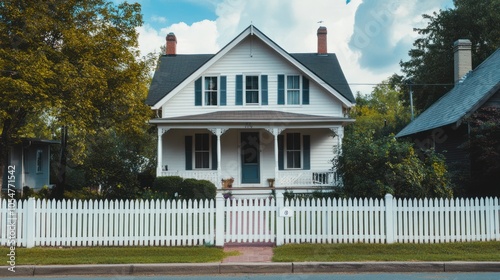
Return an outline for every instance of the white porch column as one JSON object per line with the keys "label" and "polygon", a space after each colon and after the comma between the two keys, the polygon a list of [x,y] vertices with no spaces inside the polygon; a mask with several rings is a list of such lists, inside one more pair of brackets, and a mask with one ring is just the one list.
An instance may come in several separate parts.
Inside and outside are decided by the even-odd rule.
{"label": "white porch column", "polygon": [[274,174],[275,174],[274,178],[275,178],[274,186],[277,187],[279,186],[279,177],[278,179],[279,171],[279,167],[278,144],[278,137],[284,129],[280,128],[273,128],[271,129],[267,129],[269,132],[273,134],[274,140],[274,150],[275,166],[275,170]]}
{"label": "white porch column", "polygon": [[217,143],[217,173],[219,185],[221,183],[222,177],[221,157],[221,140],[222,130],[219,128],[216,129]]}
{"label": "white porch column", "polygon": [[163,157],[162,140],[162,135],[168,131],[168,129],[160,127],[159,126],[157,131],[158,133],[158,138],[157,157],[157,170],[156,174],[157,176],[161,176],[161,173],[163,169]]}
{"label": "white porch column", "polygon": [[213,134],[217,136],[217,166],[218,188],[222,188],[221,179],[222,181],[222,176],[221,149],[221,137],[227,130],[227,128],[217,128],[213,129],[209,129]]}
{"label": "white porch column", "polygon": [[342,147],[342,142],[344,135],[344,128],[343,126],[340,126],[336,127],[330,128],[331,130],[337,138],[337,156],[340,155]]}

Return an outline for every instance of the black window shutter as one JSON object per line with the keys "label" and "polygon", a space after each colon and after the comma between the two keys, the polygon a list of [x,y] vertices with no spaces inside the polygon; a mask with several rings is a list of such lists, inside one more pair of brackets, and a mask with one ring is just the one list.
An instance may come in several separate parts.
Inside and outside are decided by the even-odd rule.
{"label": "black window shutter", "polygon": [[284,135],[278,135],[278,169],[280,170],[284,170]]}
{"label": "black window shutter", "polygon": [[195,81],[195,106],[201,106],[202,104],[202,78],[200,78]]}
{"label": "black window shutter", "polygon": [[262,92],[262,105],[268,105],[268,77],[267,75],[263,75],[261,76]]}
{"label": "black window shutter", "polygon": [[192,161],[193,141],[193,137],[191,136],[185,136],[185,169],[188,170],[192,170]]}
{"label": "black window shutter", "polygon": [[227,77],[225,76],[220,76],[220,105],[223,106],[227,105],[227,96],[226,98],[227,92]]}
{"label": "black window shutter", "polygon": [[309,80],[305,77],[303,75],[302,83],[303,81],[302,88],[302,104],[307,105],[309,104]]}
{"label": "black window shutter", "polygon": [[303,162],[304,166],[303,169],[305,170],[309,170],[311,169],[310,158],[310,135],[303,135]]}
{"label": "black window shutter", "polygon": [[218,165],[217,154],[218,153],[217,148],[217,137],[216,135],[212,135],[211,143],[212,161],[212,170],[217,170]]}
{"label": "black window shutter", "polygon": [[236,82],[235,101],[235,105],[243,105],[243,76],[241,75],[236,75]]}
{"label": "black window shutter", "polygon": [[285,103],[285,86],[284,75],[278,75],[278,90],[277,95],[278,93],[277,104],[280,105],[284,105]]}

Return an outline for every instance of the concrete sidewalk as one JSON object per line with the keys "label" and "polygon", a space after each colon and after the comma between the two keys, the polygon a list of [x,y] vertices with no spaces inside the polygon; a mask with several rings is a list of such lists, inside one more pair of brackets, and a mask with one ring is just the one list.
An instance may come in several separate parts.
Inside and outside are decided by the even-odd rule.
{"label": "concrete sidewalk", "polygon": [[218,263],[196,264],[128,264],[106,265],[35,265],[16,266],[15,272],[8,271],[8,266],[0,266],[0,277],[33,277],[56,276],[78,276],[82,275],[93,276],[160,275],[208,275],[231,274],[271,274],[284,273],[288,274],[297,273],[352,273],[375,272],[500,272],[500,262],[337,262],[333,263],[323,262],[308,262],[306,263]]}

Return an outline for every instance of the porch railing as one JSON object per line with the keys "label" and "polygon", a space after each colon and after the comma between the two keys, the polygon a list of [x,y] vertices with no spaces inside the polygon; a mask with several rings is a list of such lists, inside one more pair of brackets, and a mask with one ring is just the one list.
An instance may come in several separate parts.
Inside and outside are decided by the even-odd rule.
{"label": "porch railing", "polygon": [[327,186],[333,186],[337,185],[338,181],[335,171],[326,171],[304,170],[296,170],[290,171],[286,171],[279,171],[277,177],[278,187],[291,187],[298,186],[302,187]]}
{"label": "porch railing", "polygon": [[[336,172],[329,170],[324,171],[314,170],[293,170],[291,171],[288,170],[284,171],[279,171],[275,179],[277,183],[275,187],[328,187],[335,186],[339,183]],[[200,171],[162,171],[160,176],[179,176],[185,178],[191,178],[210,181],[219,187],[221,182],[216,171],[208,170]],[[267,187],[268,182],[261,182]]]}

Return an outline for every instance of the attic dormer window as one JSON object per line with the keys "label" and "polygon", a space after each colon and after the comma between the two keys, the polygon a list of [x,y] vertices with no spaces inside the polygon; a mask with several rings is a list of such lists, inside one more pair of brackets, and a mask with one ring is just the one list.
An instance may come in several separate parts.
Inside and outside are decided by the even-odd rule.
{"label": "attic dormer window", "polygon": [[208,106],[214,106],[218,105],[218,77],[214,76],[204,77],[204,104]]}

